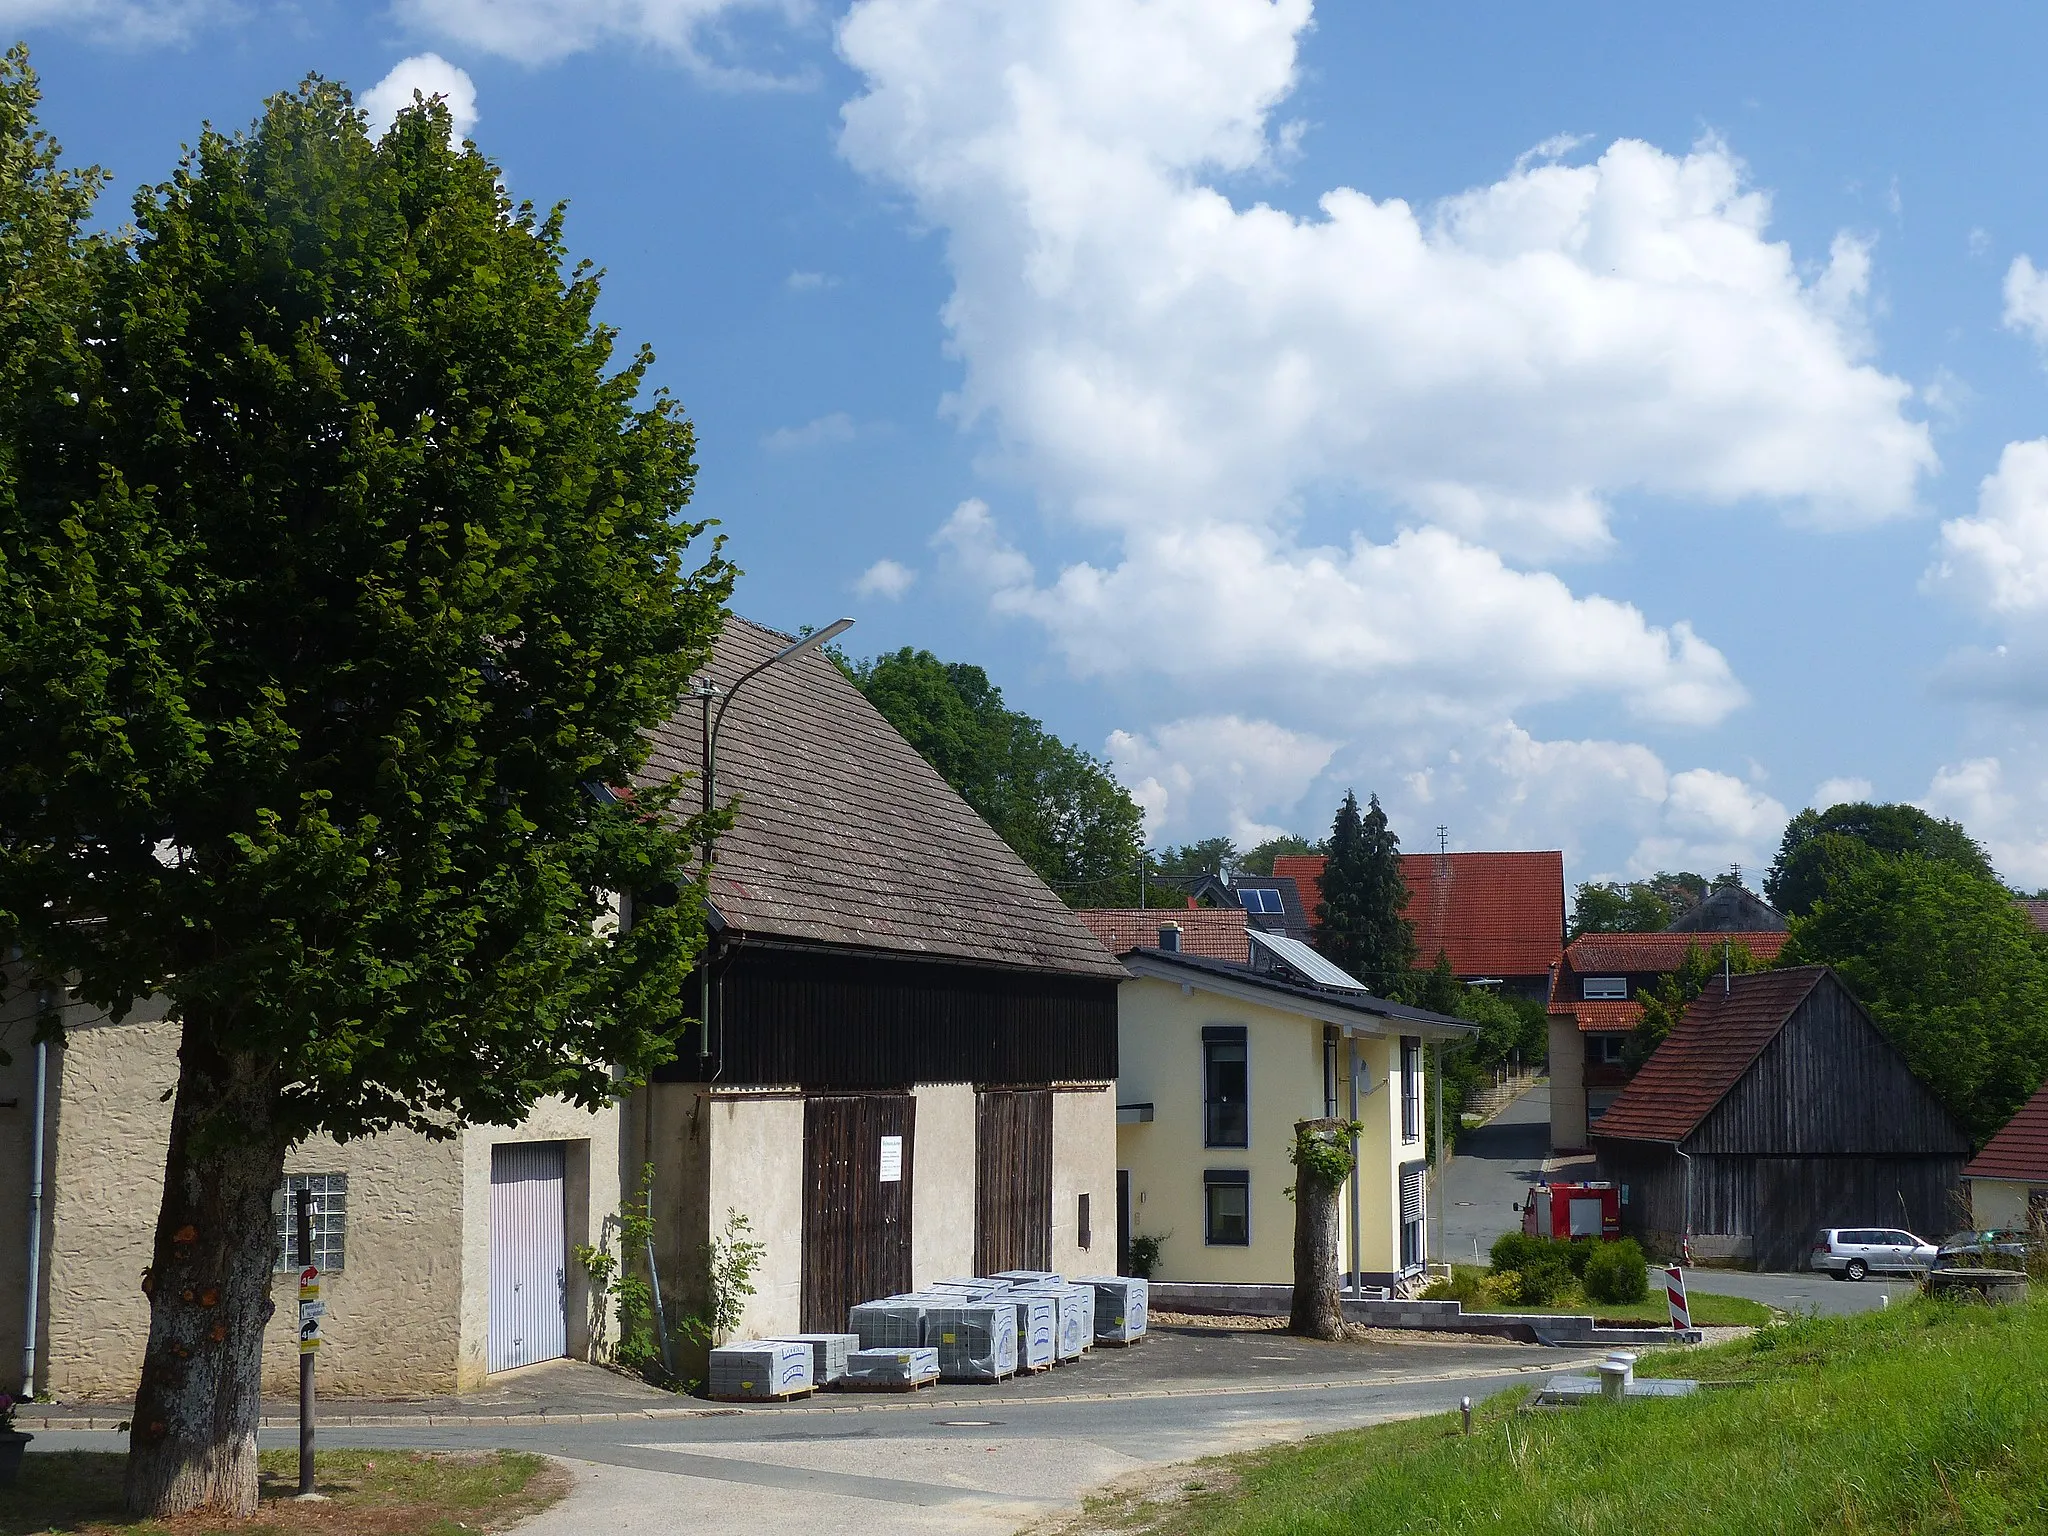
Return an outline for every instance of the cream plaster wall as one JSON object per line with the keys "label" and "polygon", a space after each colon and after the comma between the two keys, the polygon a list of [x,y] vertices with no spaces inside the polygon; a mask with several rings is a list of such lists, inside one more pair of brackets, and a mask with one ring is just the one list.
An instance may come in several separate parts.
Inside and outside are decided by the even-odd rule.
{"label": "cream plaster wall", "polygon": [[[1053,1097],[1052,1136],[1053,1147],[1051,1268],[1065,1276],[1115,1274],[1117,1265],[1116,1194],[1117,1146],[1114,1088],[1109,1084],[1077,1084],[1056,1088]],[[1089,1196],[1091,1236],[1088,1248],[1080,1246],[1079,1205],[1083,1193]],[[971,1258],[972,1182],[970,1160],[968,1228]]]}
{"label": "cream plaster wall", "polygon": [[1584,1150],[1588,1144],[1588,1105],[1584,1079],[1585,1048],[1574,1018],[1552,1017],[1548,1024],[1551,1115],[1551,1146],[1553,1150]]}
{"label": "cream plaster wall", "polygon": [[[966,1084],[921,1085],[915,1089],[914,1158],[912,1197],[912,1285],[918,1288],[939,1279],[972,1274],[975,1260],[977,1099],[973,1086]],[[1057,1099],[1055,1103],[1055,1183],[1058,1177]]]}
{"label": "cream plaster wall", "polygon": [[[15,967],[0,972],[0,1049],[12,1057],[11,1063],[0,1066],[0,1390],[18,1392],[25,1323],[30,1162],[33,1138],[36,996],[22,990],[22,977]],[[62,1052],[52,1047],[46,1065],[43,1241],[45,1252],[42,1292],[46,1295],[56,1155],[55,1115],[60,1102]],[[47,1307],[43,1307],[38,1318],[38,1375],[42,1372],[48,1329]],[[96,1015],[75,1003],[65,1010],[69,1021],[82,1024]]]}
{"label": "cream plaster wall", "polygon": [[[1299,1015],[1141,976],[1119,987],[1120,1076],[1114,1096],[1119,1103],[1153,1102],[1155,1120],[1116,1127],[1118,1165],[1130,1172],[1133,1233],[1166,1236],[1155,1277],[1164,1280],[1259,1283],[1291,1282],[1294,1208],[1286,1193],[1294,1178],[1287,1156],[1297,1121],[1324,1114],[1323,1024]],[[1361,1267],[1370,1274],[1391,1271],[1398,1260],[1398,1162],[1421,1155],[1419,1142],[1404,1147],[1400,1139],[1398,1092],[1387,1087],[1388,1067],[1398,1047],[1394,1040],[1360,1039],[1357,1047],[1372,1068],[1376,1091],[1360,1098]],[[1247,1030],[1250,1100],[1250,1148],[1204,1148],[1201,1028],[1215,1024],[1242,1024]],[[1209,1246],[1203,1238],[1204,1169],[1247,1169],[1250,1175],[1251,1241],[1247,1247]],[[1341,1198],[1340,1262],[1349,1266],[1349,1190]],[[1349,1111],[1340,1047],[1338,1113]],[[1115,1222],[1111,1205],[1103,1221]]]}
{"label": "cream plaster wall", "polygon": [[1981,1229],[1996,1228],[2026,1230],[2029,1225],[2029,1191],[2048,1191],[2048,1178],[2031,1182],[1976,1178],[1968,1181],[1973,1225]]}
{"label": "cream plaster wall", "polygon": [[751,1224],[750,1239],[765,1246],[753,1278],[756,1293],[748,1299],[733,1338],[750,1339],[800,1331],[802,1324],[802,1245],[805,1172],[803,1167],[804,1103],[800,1094],[788,1091],[760,1094],[725,1089],[711,1094],[706,1110],[710,1141],[707,1202],[708,1238],[723,1234],[730,1211],[745,1215]]}

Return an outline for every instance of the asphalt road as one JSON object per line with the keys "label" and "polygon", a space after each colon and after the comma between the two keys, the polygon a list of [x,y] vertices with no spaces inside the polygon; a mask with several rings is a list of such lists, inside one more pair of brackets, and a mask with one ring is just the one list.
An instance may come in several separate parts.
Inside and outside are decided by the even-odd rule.
{"label": "asphalt road", "polygon": [[[1540,1082],[1509,1105],[1493,1120],[1463,1136],[1445,1171],[1438,1197],[1444,1208],[1444,1254],[1454,1262],[1483,1262],[1494,1239],[1520,1222],[1513,1208],[1548,1170],[1552,1176],[1585,1176],[1584,1159],[1567,1162],[1549,1157],[1549,1084]],[[1697,1268],[1687,1270],[1687,1285],[1694,1291],[1748,1297],[1792,1314],[1838,1315],[1873,1309],[1910,1292],[1912,1281],[1871,1279],[1860,1283],[1840,1282],[1815,1273],[1761,1273]]]}
{"label": "asphalt road", "polygon": [[[812,1403],[675,1420],[333,1429],[320,1442],[329,1447],[533,1450],[569,1460],[578,1479],[570,1499],[521,1530],[527,1536],[582,1536],[615,1531],[647,1536],[757,1536],[761,1530],[800,1530],[807,1536],[868,1536],[896,1532],[1002,1536],[1074,1506],[1093,1488],[1191,1459],[1455,1406],[1593,1359],[1583,1352],[1497,1344],[1316,1346],[1257,1333],[1170,1345],[1149,1367],[1130,1359],[1112,1396],[1079,1396],[1097,1386],[1084,1368],[1071,1377],[1068,1395],[1028,1397],[958,1388],[903,1397],[818,1397]],[[110,1432],[39,1432],[34,1450],[119,1449],[126,1438]],[[296,1444],[291,1432],[264,1432],[265,1446]]]}

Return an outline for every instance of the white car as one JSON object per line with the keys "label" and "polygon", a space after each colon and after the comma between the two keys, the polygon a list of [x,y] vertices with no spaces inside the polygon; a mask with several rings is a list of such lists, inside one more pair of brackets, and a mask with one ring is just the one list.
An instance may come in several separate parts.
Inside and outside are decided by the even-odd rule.
{"label": "white car", "polygon": [[1842,1229],[1821,1229],[1810,1252],[1810,1268],[1831,1273],[1837,1278],[1859,1281],[1871,1273],[1921,1273],[1932,1267],[1938,1251],[1935,1245],[1901,1229],[1864,1228]]}

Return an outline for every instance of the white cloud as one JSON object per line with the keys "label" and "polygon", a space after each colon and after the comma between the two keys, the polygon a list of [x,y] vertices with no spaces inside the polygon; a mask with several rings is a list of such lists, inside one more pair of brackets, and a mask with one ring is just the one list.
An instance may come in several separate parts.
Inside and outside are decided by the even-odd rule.
{"label": "white cloud", "polygon": [[785,280],[785,285],[790,291],[800,293],[820,291],[839,286],[840,279],[816,271],[790,271]]}
{"label": "white cloud", "polygon": [[846,412],[833,412],[798,426],[779,428],[764,435],[762,442],[770,451],[781,452],[798,451],[853,441],[858,434],[858,428]]}
{"label": "white cloud", "polygon": [[2037,614],[2048,607],[2048,438],[2006,444],[1997,469],[1980,483],[1976,516],[1948,521],[1942,525],[1940,555],[1928,575],[1929,584],[1952,588],[1963,600],[2009,618]]}
{"label": "white cloud", "polygon": [[400,111],[412,105],[415,94],[426,100],[440,96],[448,107],[456,140],[467,138],[478,120],[476,89],[469,74],[431,51],[403,59],[358,101],[368,116],[371,134],[377,138],[387,131]]}
{"label": "white cloud", "polygon": [[1298,806],[1309,785],[1328,763],[1337,744],[1259,720],[1225,715],[1172,721],[1147,733],[1113,732],[1106,743],[1106,755],[1146,812],[1148,837],[1157,837],[1165,828],[1221,828],[1241,846],[1250,846],[1284,828],[1280,821]]}
{"label": "white cloud", "polygon": [[1786,245],[1766,238],[1768,203],[1727,148],[1710,141],[1681,156],[1621,140],[1588,166],[1539,162],[1423,209],[1337,187],[1310,218],[1234,204],[1204,177],[1261,168],[1271,160],[1270,115],[1293,88],[1306,0],[861,0],[841,27],[841,50],[869,88],[844,110],[843,150],[862,171],[910,190],[923,216],[948,230],[956,288],[944,313],[967,371],[958,411],[990,422],[1047,495],[1093,521],[1120,530],[1158,519],[1282,523],[1300,492],[1340,486],[1521,552],[1597,546],[1609,495],[1636,489],[1715,505],[1768,498],[1827,524],[1859,524],[1907,513],[1934,457],[1926,427],[1902,416],[1911,388],[1860,360],[1869,250],[1845,237],[1809,282]]}
{"label": "white cloud", "polygon": [[202,24],[231,15],[238,7],[229,0],[0,0],[0,30],[23,29],[32,25],[55,24],[86,33],[100,41],[133,47],[186,41]]}
{"label": "white cloud", "polygon": [[1825,809],[1834,805],[1872,802],[1875,791],[1871,780],[1860,777],[1838,777],[1826,779],[1816,786],[1809,803],[1814,808]]}
{"label": "white cloud", "polygon": [[2003,323],[2007,328],[2028,335],[2041,347],[2048,348],[2048,274],[2037,270],[2027,256],[2023,254],[2015,257],[2008,270],[2003,287],[2004,306]]}
{"label": "white cloud", "polygon": [[721,62],[714,56],[723,50],[720,24],[739,12],[766,12],[794,23],[810,12],[810,0],[393,0],[395,14],[415,27],[527,64],[546,63],[609,44],[658,48],[703,77],[728,85],[757,86],[796,83],[747,66]]}
{"label": "white cloud", "polygon": [[[2048,887],[2048,777],[2009,774],[1999,755],[1972,758],[1937,770],[1921,803],[1929,812],[1960,821],[1969,833],[1983,843],[2001,877],[2026,888]],[[2037,752],[2026,755],[2039,762]]]}
{"label": "white cloud", "polygon": [[858,595],[896,601],[906,595],[917,579],[917,571],[892,559],[884,558],[878,560],[864,571],[855,584],[855,590]]}

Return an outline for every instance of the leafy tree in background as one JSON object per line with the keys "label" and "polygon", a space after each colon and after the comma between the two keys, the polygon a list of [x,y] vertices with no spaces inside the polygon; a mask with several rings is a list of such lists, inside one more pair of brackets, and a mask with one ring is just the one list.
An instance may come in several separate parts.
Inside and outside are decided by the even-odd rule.
{"label": "leafy tree in background", "polygon": [[1326,957],[1380,995],[1401,997],[1409,986],[1415,949],[1413,925],[1402,915],[1409,896],[1401,870],[1398,843],[1374,794],[1363,815],[1353,793],[1348,792],[1333,821],[1322,882],[1322,901],[1317,910],[1317,947]]}
{"label": "leafy tree in background", "polygon": [[1996,877],[1982,848],[1957,822],[1935,818],[1914,805],[1855,803],[1838,804],[1824,811],[1805,809],[1792,818],[1783,835],[1780,850],[1764,881],[1764,897],[1789,916],[1805,916],[1825,897],[1831,884],[1882,855],[1912,854],[1951,864],[1970,875],[1992,881]]}
{"label": "leafy tree in background", "polygon": [[[863,662],[840,661],[863,694],[1038,875],[1075,906],[1134,904],[1143,839],[1143,814],[1104,762],[1046,732],[1039,721],[1008,708],[1000,691],[980,666],[943,662],[931,652],[906,648]],[[1184,893],[1170,904],[1184,905]]]}
{"label": "leafy tree in background", "polygon": [[2048,1074],[2048,943],[2005,889],[1966,857],[1975,847],[1954,827],[1946,857],[1912,852],[1871,856],[1834,870],[1824,900],[1794,919],[1780,964],[1830,964],[1960,1123],[1980,1142],[2005,1123]]}
{"label": "leafy tree in background", "polygon": [[[1647,879],[1634,882],[1589,882],[1576,887],[1569,937],[1576,938],[1588,933],[1662,932],[1700,902],[1710,890],[1709,881],[1695,873],[1660,871]],[[1715,889],[1734,877],[1724,875],[1712,883]]]}
{"label": "leafy tree in background", "polygon": [[[320,1132],[351,1139],[396,1126],[447,1139],[465,1122],[518,1123],[544,1095],[598,1108],[670,1054],[702,905],[678,901],[619,931],[606,893],[657,886],[687,866],[702,828],[668,813],[679,785],[644,790],[630,809],[590,786],[625,784],[645,758],[645,730],[670,715],[719,628],[733,572],[717,554],[691,570],[693,431],[669,399],[642,399],[650,353],[615,367],[613,332],[592,322],[598,282],[566,254],[560,217],[508,202],[495,165],[451,141],[445,106],[414,107],[375,145],[344,89],[317,79],[272,100],[248,134],[203,133],[169,182],[138,196],[133,239],[91,251],[90,363],[70,391],[6,422],[20,484],[0,531],[0,939],[20,945],[30,970],[117,1016],[161,993],[182,1034],[162,1197],[147,1283],[151,1318],[132,1430],[126,1496],[138,1514],[255,1510],[260,1368],[273,1258],[272,1202],[288,1147]],[[22,75],[10,65],[10,193],[20,192]]]}
{"label": "leafy tree in background", "polygon": [[1218,836],[1175,847],[1164,848],[1157,856],[1152,866],[1158,880],[1173,887],[1183,895],[1191,894],[1195,885],[1206,875],[1226,880],[1235,868],[1238,855],[1233,841],[1226,836]]}
{"label": "leafy tree in background", "polygon": [[1624,1047],[1624,1063],[1631,1070],[1639,1069],[1670,1034],[1692,1002],[1720,980],[1724,967],[1731,976],[1767,968],[1756,959],[1742,935],[1704,935],[1688,946],[1684,958],[1674,971],[1664,976],[1654,991],[1639,993],[1641,1014]]}
{"label": "leafy tree in background", "polygon": [[1432,965],[1429,969],[1412,972],[1407,979],[1404,1000],[1417,1007],[1447,1015],[1455,1015],[1467,990],[1455,976],[1445,951],[1440,948]]}
{"label": "leafy tree in background", "polygon": [[1324,851],[1321,846],[1294,834],[1283,834],[1256,845],[1238,857],[1236,865],[1237,874],[1268,878],[1273,874],[1275,857],[1286,855],[1308,855]]}

